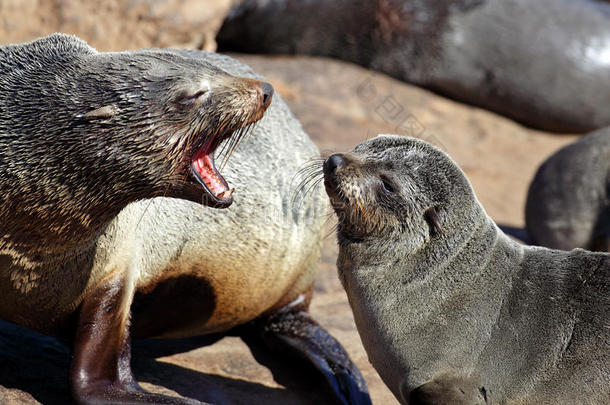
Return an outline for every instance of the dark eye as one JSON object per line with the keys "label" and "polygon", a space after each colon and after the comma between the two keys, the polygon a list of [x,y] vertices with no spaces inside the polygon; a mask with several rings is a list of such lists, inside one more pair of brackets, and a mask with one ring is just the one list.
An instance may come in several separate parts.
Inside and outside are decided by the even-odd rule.
{"label": "dark eye", "polygon": [[207,89],[203,89],[193,94],[185,94],[179,97],[178,103],[185,105],[189,105],[194,103],[201,97],[207,93]]}
{"label": "dark eye", "polygon": [[396,190],[396,189],[392,182],[386,177],[382,175],[380,178],[384,190],[390,193],[394,193]]}

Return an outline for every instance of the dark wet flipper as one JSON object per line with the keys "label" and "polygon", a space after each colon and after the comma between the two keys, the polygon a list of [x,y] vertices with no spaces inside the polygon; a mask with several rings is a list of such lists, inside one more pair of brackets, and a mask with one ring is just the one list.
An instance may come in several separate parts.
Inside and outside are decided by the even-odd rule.
{"label": "dark wet flipper", "polygon": [[185,398],[179,398],[146,392],[138,384],[134,378],[130,367],[131,351],[129,333],[129,312],[131,297],[124,279],[119,276],[115,278],[103,281],[96,289],[87,295],[79,309],[71,363],[70,377],[73,396],[77,403],[87,405],[116,405],[149,404],[187,405],[203,404],[198,401]]}
{"label": "dark wet flipper", "polygon": [[343,347],[325,330],[312,319],[306,311],[284,311],[263,319],[259,319],[253,324],[260,336],[270,349],[277,351],[290,352],[304,358],[318,370],[319,370],[341,403],[348,405],[371,405],[371,400],[364,379],[356,366],[351,360]]}

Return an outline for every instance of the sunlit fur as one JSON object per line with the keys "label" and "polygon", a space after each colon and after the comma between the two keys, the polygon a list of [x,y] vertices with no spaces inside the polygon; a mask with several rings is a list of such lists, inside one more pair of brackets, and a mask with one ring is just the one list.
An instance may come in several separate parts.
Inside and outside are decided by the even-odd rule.
{"label": "sunlit fur", "polygon": [[[608,56],[610,51],[610,2],[595,0],[339,0],[249,0],[235,2],[216,39],[222,52],[316,55],[349,61],[462,101],[502,114],[527,125],[553,132],[582,133],[610,125],[610,65]],[[368,78],[352,86],[365,102],[377,107],[392,94],[381,93]],[[386,119],[393,114],[388,109]]]}
{"label": "sunlit fur", "polygon": [[[35,250],[24,251],[5,244],[0,246],[0,317],[48,334],[61,335],[74,333],[65,322],[103,279],[124,277],[125,293],[116,316],[127,317],[135,290],[139,294],[151,293],[160,284],[182,277],[198,280],[187,298],[183,289],[176,289],[175,296],[164,298],[176,305],[192,302],[193,295],[200,294],[201,300],[213,302],[213,313],[205,313],[185,306],[183,314],[189,321],[177,326],[157,312],[136,311],[138,315],[151,318],[156,331],[137,329],[138,336],[185,336],[224,331],[250,321],[264,313],[279,309],[304,294],[310,294],[321,255],[322,226],[327,212],[324,193],[320,185],[311,188],[303,199],[293,205],[292,200],[297,184],[292,181],[299,169],[319,153],[283,101],[275,96],[263,119],[251,128],[249,136],[235,146],[233,138],[224,141],[216,152],[218,167],[225,165],[223,173],[235,190],[235,201],[227,210],[218,210],[184,199],[160,197],[133,202],[126,207],[91,241],[73,248],[66,246],[60,252],[41,255]],[[173,51],[179,56],[213,64],[254,82],[259,78],[248,67],[226,56],[194,50]],[[131,323],[138,328],[143,322],[136,316]],[[197,289],[202,284],[208,285],[210,290]],[[173,289],[161,289],[170,295]],[[232,157],[226,161],[234,146]],[[154,302],[163,305],[164,299]]]}
{"label": "sunlit fur", "polygon": [[[0,245],[10,243],[13,249],[32,249],[49,252],[86,242],[130,201],[162,195],[206,203],[203,187],[194,180],[190,173],[191,160],[196,149],[204,144],[217,143],[238,131],[228,144],[232,150],[251,124],[261,118],[263,113],[259,80],[235,78],[201,59],[189,58],[187,51],[147,50],[128,52],[100,53],[73,36],[56,34],[25,44],[0,47]],[[86,114],[101,108],[111,114],[91,117]],[[203,90],[201,97],[192,96]]]}
{"label": "sunlit fur", "polygon": [[[337,264],[341,282],[346,290],[360,336],[372,364],[401,403],[514,404],[605,404],[610,394],[610,255],[577,249],[569,252],[520,245],[503,234],[479,203],[467,178],[454,161],[444,152],[421,140],[398,136],[380,136],[365,142],[345,155],[345,164],[337,167],[335,174],[336,189],[326,187],[332,200],[348,199],[348,205],[335,210],[340,214],[347,212],[338,229],[339,253]],[[380,198],[376,185],[382,174],[394,183],[392,198],[396,205],[388,207],[386,198]],[[387,224],[382,231],[371,226],[378,223]],[[416,402],[425,398],[437,398],[432,402]]]}
{"label": "sunlit fur", "polygon": [[[233,205],[224,211],[184,199],[159,197],[130,203],[87,245],[43,256],[31,251],[25,252],[0,246],[0,318],[49,334],[73,338],[76,326],[73,321],[85,306],[97,308],[108,317],[118,320],[111,329],[112,333],[103,333],[104,321],[84,319],[77,331],[90,331],[98,344],[73,349],[75,359],[84,354],[92,360],[92,368],[104,367],[102,356],[130,334],[142,337],[182,337],[227,331],[256,320],[263,326],[267,325],[260,317],[282,320],[288,306],[304,317],[321,256],[321,229],[326,213],[325,197],[322,187],[313,187],[297,206],[291,203],[295,185],[291,181],[300,167],[319,153],[281,98],[274,97],[264,117],[234,149],[231,159],[225,162],[233,147],[230,139],[224,141],[217,155],[219,166],[226,162],[223,173],[235,189]],[[323,368],[329,381],[350,397],[359,396],[364,404],[369,403],[363,378],[343,350],[319,328],[303,328],[299,324],[284,334],[299,333],[297,350]],[[193,50],[177,52],[182,56],[212,63],[238,76],[261,80],[251,69],[227,56]],[[99,286],[112,279],[122,296],[109,296]],[[283,334],[280,324],[275,322],[268,324],[272,338]],[[121,369],[124,374],[129,358],[129,352],[121,357]],[[77,382],[88,374],[75,372]],[[209,399],[203,386],[200,400]],[[117,383],[110,386],[116,393],[121,387]],[[170,402],[157,399],[147,403]]]}

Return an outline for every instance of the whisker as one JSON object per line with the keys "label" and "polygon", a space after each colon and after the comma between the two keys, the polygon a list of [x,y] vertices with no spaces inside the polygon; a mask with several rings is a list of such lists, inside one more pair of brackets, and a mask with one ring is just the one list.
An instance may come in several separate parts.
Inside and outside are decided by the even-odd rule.
{"label": "whisker", "polygon": [[305,202],[306,197],[310,195],[312,191],[320,185],[323,180],[324,179],[320,178],[312,182],[306,190],[301,194],[302,196],[301,200],[300,200],[298,206],[296,203],[296,198],[293,199],[293,207],[295,207],[298,209],[302,208],[301,207],[301,203]]}
{"label": "whisker", "polygon": [[[328,227],[328,232],[324,234],[323,239],[326,239],[332,235],[336,235],[338,230],[339,224],[338,218],[334,214],[333,212],[330,212],[325,221],[324,224],[325,227]],[[334,223],[330,224],[330,221],[333,221],[334,219]]]}
{"label": "whisker", "polygon": [[[322,170],[315,170],[317,171],[312,171],[303,176],[303,178],[296,184],[295,191],[298,192],[302,190],[305,187],[311,182],[317,180],[323,180],[323,174]],[[294,184],[294,181],[291,181],[291,184]],[[293,176],[293,180],[297,180],[294,178]]]}
{"label": "whisker", "polygon": [[312,173],[317,173],[318,171],[321,175],[323,173],[322,169],[322,165],[320,164],[322,160],[318,157],[313,157],[304,164],[301,167],[293,176],[290,181],[291,185],[295,184],[295,181],[300,178],[306,178],[310,177]]}
{"label": "whisker", "polygon": [[[230,158],[232,154],[237,147],[243,140],[248,133],[252,128],[254,123],[251,123],[244,126],[238,130],[237,134],[232,136],[229,147],[228,152],[222,163],[222,167],[224,167]],[[244,122],[247,122],[251,120],[253,114],[251,113]]]}
{"label": "whisker", "polygon": [[239,129],[234,132],[228,140],[224,143],[220,152],[222,157],[219,170],[222,171],[228,162],[230,156],[236,142],[236,138],[240,136],[240,132],[244,129]]}
{"label": "whisker", "polygon": [[[229,122],[225,125],[223,127],[218,133],[222,133],[226,132],[226,128],[235,128],[240,120],[239,117],[235,116],[230,120],[232,121]],[[225,153],[228,145],[234,142],[236,135],[238,130],[234,130],[227,141],[224,142],[220,151],[221,155]]]}
{"label": "whisker", "polygon": [[322,171],[310,173],[309,177],[305,177],[295,188],[291,199],[292,206],[298,209],[301,207],[301,204],[305,199],[323,180]]}
{"label": "whisker", "polygon": [[323,239],[326,239],[332,236],[336,236],[336,235],[338,231],[338,223],[335,223],[329,230],[329,231],[324,234]]}
{"label": "whisker", "polygon": [[240,142],[241,138],[243,137],[244,129],[245,128],[242,128],[238,130],[236,135],[233,135],[232,140],[231,138],[230,144],[227,155],[223,158],[222,167],[224,167],[229,160],[235,150]]}
{"label": "whisker", "polygon": [[323,177],[318,177],[320,178],[315,178],[313,182],[311,182],[311,183],[307,189],[303,194],[303,196],[307,196],[308,195],[317,187],[324,181]]}
{"label": "whisker", "polygon": [[322,165],[323,160],[322,160],[318,158],[312,158],[312,159],[303,165],[301,167],[295,174],[293,177],[293,179],[302,175],[308,173],[312,171],[321,171],[323,170]]}

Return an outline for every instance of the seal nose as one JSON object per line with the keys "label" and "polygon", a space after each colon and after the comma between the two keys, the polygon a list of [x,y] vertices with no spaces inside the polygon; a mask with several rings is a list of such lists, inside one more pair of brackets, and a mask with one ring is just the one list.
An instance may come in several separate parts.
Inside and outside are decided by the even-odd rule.
{"label": "seal nose", "polygon": [[325,173],[332,174],[339,168],[345,165],[347,161],[345,157],[341,154],[333,154],[324,162],[323,169]]}
{"label": "seal nose", "polygon": [[271,84],[266,82],[262,82],[260,87],[263,94],[263,103],[266,107],[270,102],[274,93],[274,89],[272,85]]}

